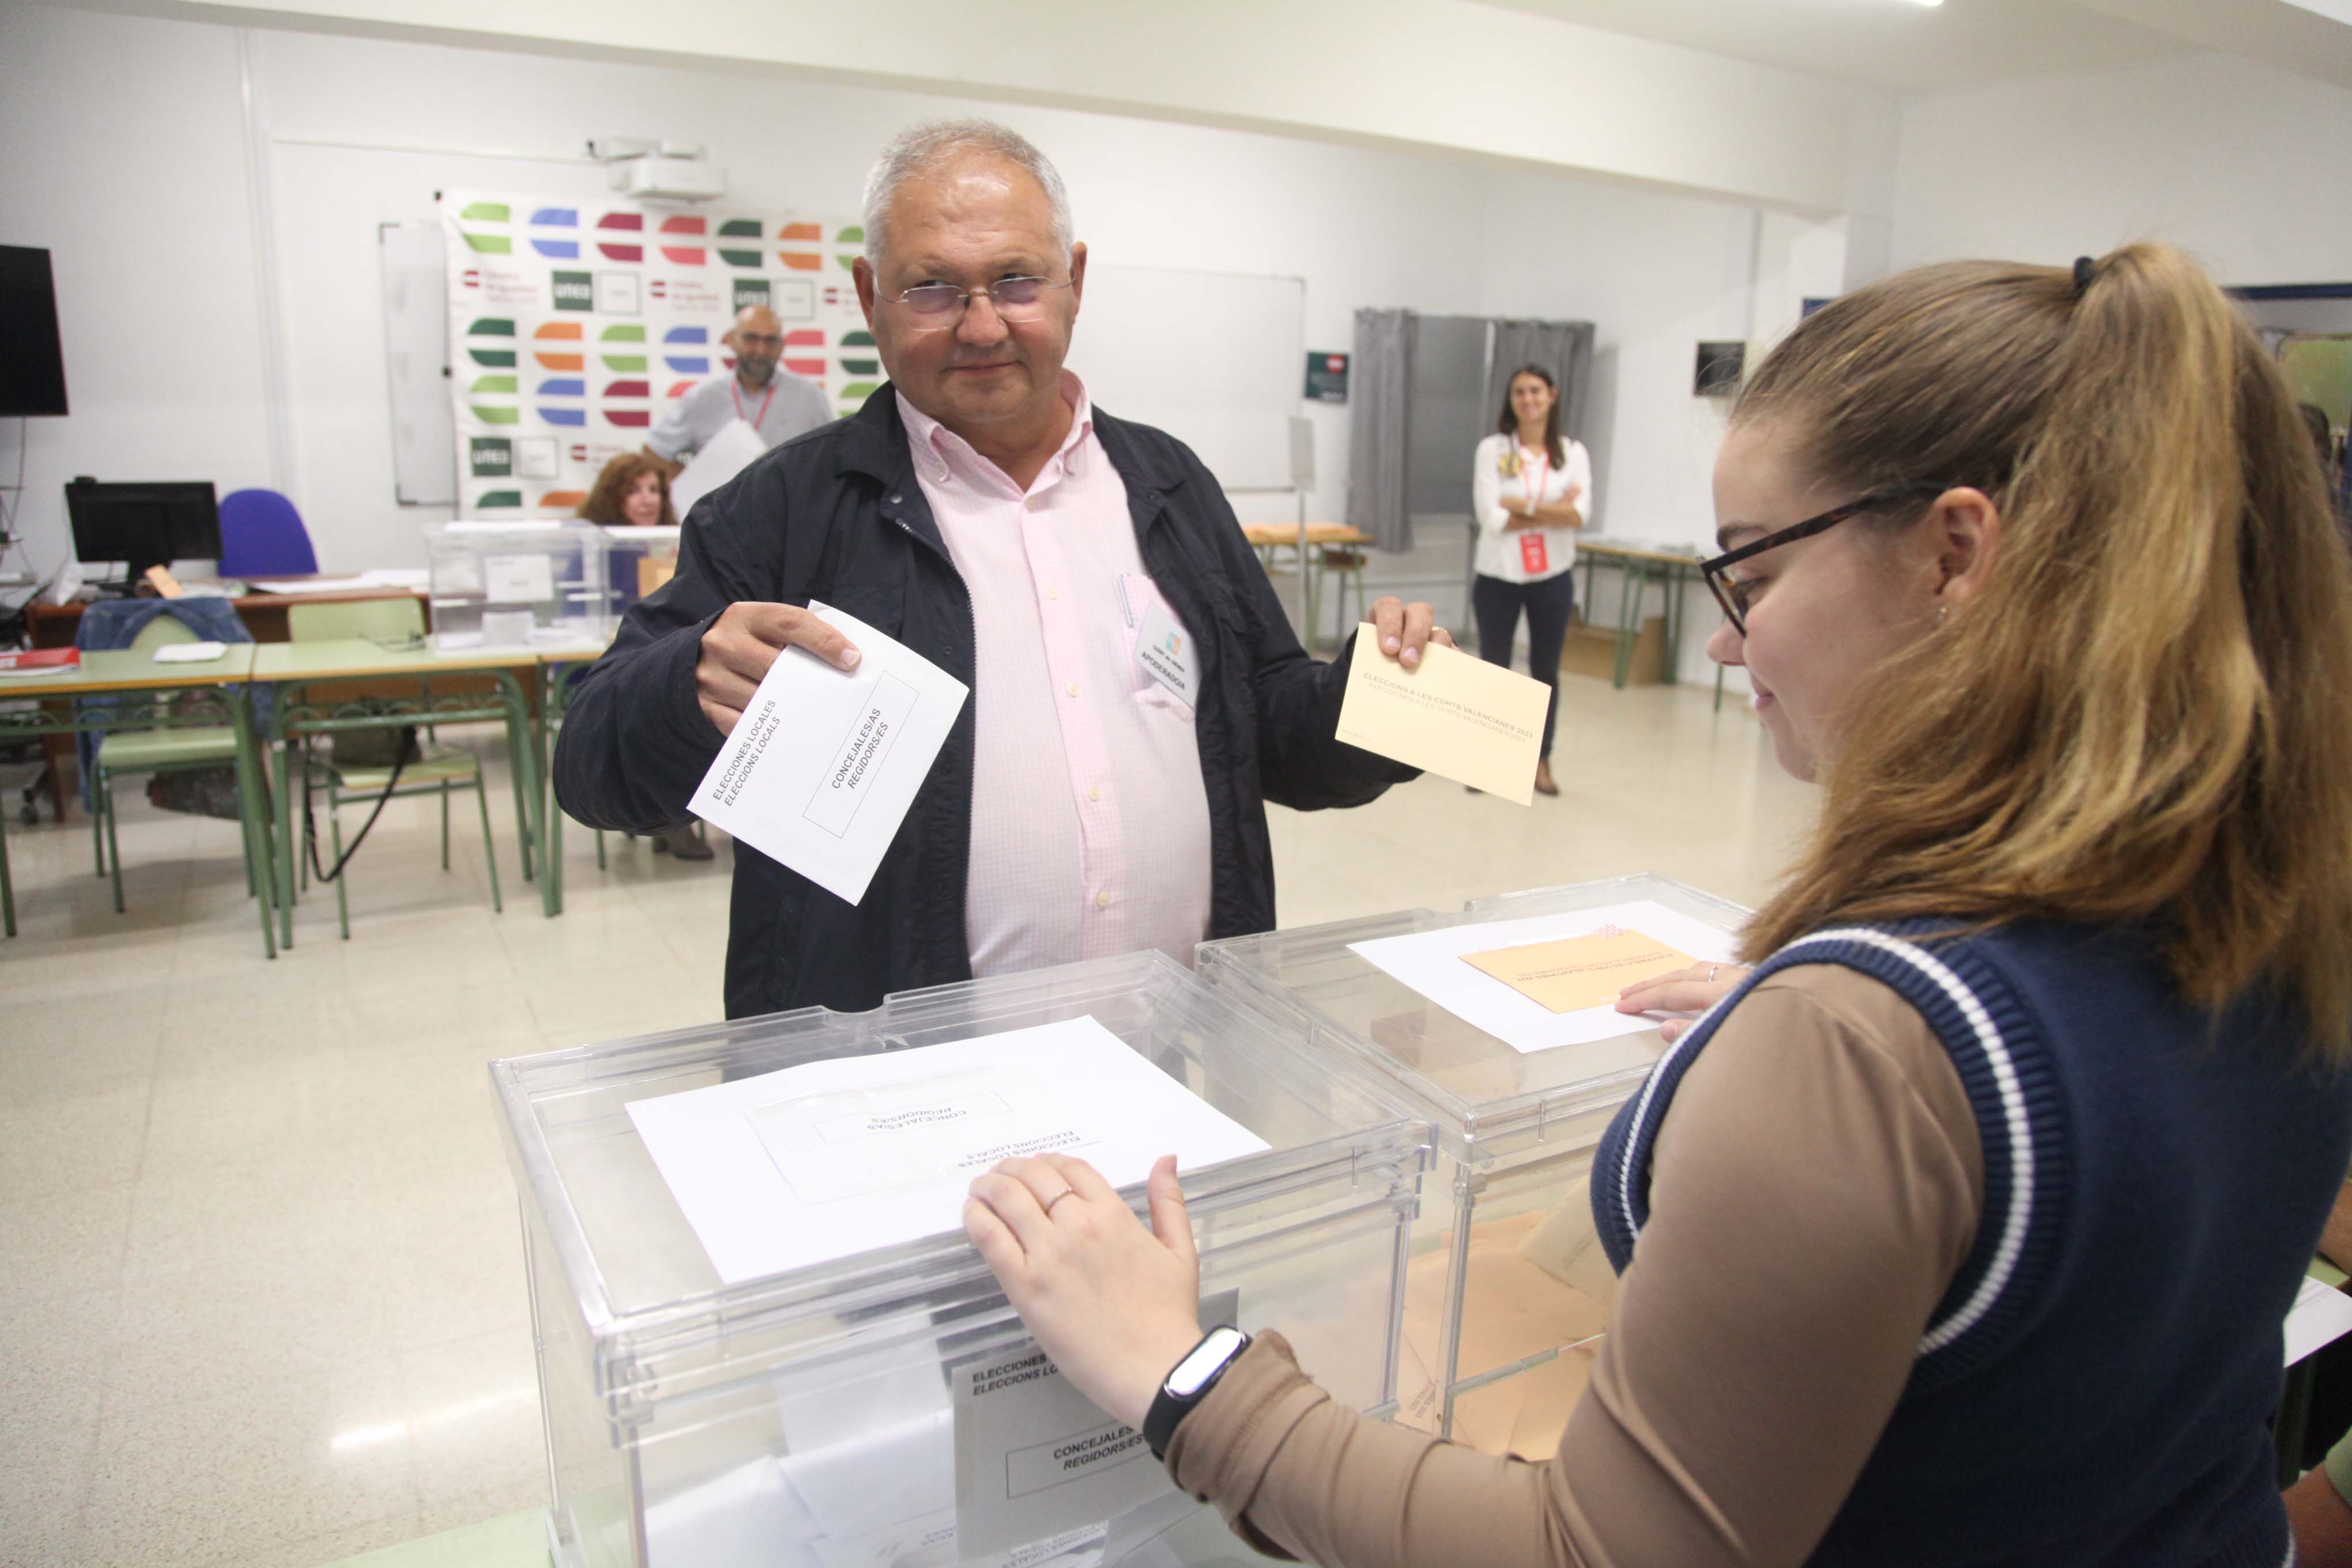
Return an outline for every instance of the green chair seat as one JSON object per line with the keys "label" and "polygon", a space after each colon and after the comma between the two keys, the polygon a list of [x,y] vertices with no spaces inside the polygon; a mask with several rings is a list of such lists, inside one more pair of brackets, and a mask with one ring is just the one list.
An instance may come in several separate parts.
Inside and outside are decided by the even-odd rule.
{"label": "green chair seat", "polygon": [[104,736],[98,750],[99,767],[110,772],[152,770],[187,763],[234,763],[236,757],[236,731],[227,726],[199,726],[110,733]]}
{"label": "green chair seat", "polygon": [[[405,764],[398,771],[401,786],[470,782],[479,770],[478,761],[470,752],[456,747],[427,746],[421,760]],[[345,793],[359,795],[383,792],[392,782],[394,770],[388,766],[331,768],[339,789]]]}

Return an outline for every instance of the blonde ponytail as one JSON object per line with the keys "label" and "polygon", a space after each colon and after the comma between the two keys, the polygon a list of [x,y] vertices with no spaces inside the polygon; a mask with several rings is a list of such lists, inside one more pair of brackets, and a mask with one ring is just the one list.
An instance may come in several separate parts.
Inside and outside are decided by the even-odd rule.
{"label": "blonde ponytail", "polygon": [[1974,485],[1993,496],[2004,514],[2003,549],[1986,588],[1948,626],[1879,671],[1825,771],[1822,819],[1788,883],[1750,925],[1749,947],[1760,953],[1832,921],[1943,917],[1975,924],[2029,918],[2154,924],[2184,995],[2210,1008],[2268,984],[2301,1003],[2322,1051],[2352,1057],[2352,574],[2295,406],[2275,366],[2225,296],[2189,259],[2168,247],[2138,244],[2103,258],[2084,280],[2062,269],[1959,262],[1904,274],[1845,297],[1802,324],[1761,367],[1736,405],[1734,420],[1786,422],[1819,479],[1861,490],[1913,479]]}

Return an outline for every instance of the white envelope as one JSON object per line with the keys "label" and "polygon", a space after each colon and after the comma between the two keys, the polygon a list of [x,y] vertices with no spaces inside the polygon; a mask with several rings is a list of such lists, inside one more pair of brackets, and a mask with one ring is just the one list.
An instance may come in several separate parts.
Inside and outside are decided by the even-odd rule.
{"label": "white envelope", "polygon": [[766,442],[748,422],[739,416],[724,426],[697,451],[670,483],[672,509],[682,522],[696,500],[725,485],[768,449]]}
{"label": "white envelope", "polygon": [[688,805],[692,813],[853,904],[860,901],[969,695],[967,687],[909,648],[839,610],[813,602],[809,610],[847,637],[862,656],[858,668],[845,672],[798,647],[787,648],[771,668]]}

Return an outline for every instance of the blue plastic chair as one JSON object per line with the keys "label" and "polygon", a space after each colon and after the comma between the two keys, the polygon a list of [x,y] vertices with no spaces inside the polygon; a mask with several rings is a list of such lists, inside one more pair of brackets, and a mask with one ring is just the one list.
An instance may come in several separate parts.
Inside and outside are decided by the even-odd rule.
{"label": "blue plastic chair", "polygon": [[217,567],[222,577],[236,578],[317,574],[318,564],[311,541],[297,509],[284,494],[266,489],[247,489],[233,492],[219,501],[218,511],[223,550]]}

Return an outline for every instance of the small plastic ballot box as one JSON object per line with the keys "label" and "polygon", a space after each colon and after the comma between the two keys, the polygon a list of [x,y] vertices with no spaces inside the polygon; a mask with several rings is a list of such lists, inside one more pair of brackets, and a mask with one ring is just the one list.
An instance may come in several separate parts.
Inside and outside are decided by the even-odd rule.
{"label": "small plastic ballot box", "polygon": [[488,521],[466,520],[425,525],[436,646],[445,650],[603,642],[609,638],[617,613],[607,562],[607,542],[603,529],[585,521],[519,520]]}
{"label": "small plastic ballot box", "polygon": [[607,549],[607,575],[613,597],[612,607],[615,616],[667,584],[676,574],[682,529],[677,525],[658,526],[599,525]]}
{"label": "small plastic ballot box", "polygon": [[[1254,1560],[1213,1510],[1175,1489],[1139,1440],[1058,1384],[950,1212],[938,1235],[726,1285],[625,1106],[792,1067],[939,1045],[1090,1017],[1146,1062],[1269,1147],[1183,1174],[1202,1268],[1203,1320],[1282,1329],[1308,1371],[1339,1400],[1376,1414],[1393,1409],[1403,1274],[1432,1131],[1380,1079],[1312,1050],[1304,1035],[1160,955],[1145,953],[898,994],[867,1014],[807,1010],[499,1061],[490,1069],[520,1200],[559,1568],[885,1568],[1236,1563]],[[1076,1403],[1078,1411],[1025,1404],[1032,1393]]]}
{"label": "small plastic ballot box", "polygon": [[1416,910],[1204,943],[1197,955],[1201,976],[1293,1020],[1323,1051],[1372,1067],[1436,1124],[1437,1161],[1414,1235],[1407,1278],[1397,1421],[1488,1452],[1540,1460],[1555,1451],[1604,1334],[1615,1279],[1592,1229],[1586,1181],[1600,1137],[1665,1047],[1659,1029],[1525,1052],[1378,967],[1350,945],[1442,928],[1479,928],[1626,906],[1657,906],[1724,934],[1740,928],[1750,911],[1664,878],[1644,875],[1535,890],[1471,902],[1454,915]]}

